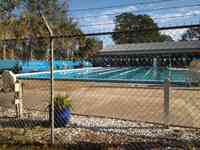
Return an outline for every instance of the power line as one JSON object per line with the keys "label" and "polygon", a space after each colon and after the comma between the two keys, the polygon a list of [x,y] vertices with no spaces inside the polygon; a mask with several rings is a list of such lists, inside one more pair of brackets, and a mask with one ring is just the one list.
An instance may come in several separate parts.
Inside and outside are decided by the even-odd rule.
{"label": "power line", "polygon": [[[107,35],[117,33],[117,34],[120,33],[118,34],[125,33],[131,33],[145,31],[160,30],[158,31],[167,30],[180,29],[189,28],[200,27],[200,24],[193,24],[195,25],[190,25],[176,26],[166,27],[158,28],[154,28],[138,29],[136,28],[135,30],[131,30],[122,32],[113,32],[115,31],[109,32],[102,32],[96,33],[82,34],[85,36],[94,36]],[[64,38],[77,37],[81,36],[80,34],[77,34],[73,35],[64,35],[52,37],[55,38]]]}
{"label": "power line", "polygon": [[[177,26],[173,26],[157,28],[150,28],[142,29],[136,28],[133,30],[129,30],[121,32],[122,31],[115,32],[117,31],[105,32],[89,33],[84,34],[80,33],[82,34],[76,34],[60,35],[55,35],[50,37],[42,36],[33,38],[30,40],[36,39],[51,39],[49,38],[55,39],[72,38],[79,38],[83,36],[89,37],[92,36],[96,36],[111,35],[115,33],[118,34],[126,33],[127,35],[127,33],[142,32],[150,31],[155,30],[161,31],[166,30],[167,30],[184,29],[197,27],[200,28],[200,24],[196,24],[192,25],[187,25]],[[15,41],[22,41],[29,40],[31,39],[29,38],[12,38],[8,39],[0,39],[0,42]]]}
{"label": "power line", "polygon": [[142,5],[156,4],[168,2],[176,1],[178,0],[157,0],[155,1],[147,2],[143,2],[131,3],[124,5],[107,6],[106,8],[106,6],[104,7],[88,8],[82,9],[72,9],[68,11],[71,12],[78,12],[87,11],[102,10],[115,8],[126,7],[133,5],[131,6],[135,5],[133,6]]}
{"label": "power line", "polygon": [[[175,19],[180,18],[178,19],[188,17],[194,17],[199,16],[197,14],[194,14],[190,15],[182,15],[176,16],[162,17],[153,17],[151,18],[155,20],[162,19],[173,19],[171,20]],[[86,27],[99,26],[114,25],[116,24],[113,22],[108,22],[110,23],[106,23],[94,24],[82,24],[78,26],[80,27]]]}
{"label": "power line", "polygon": [[[176,9],[180,9],[181,7],[181,9],[195,7],[200,7],[200,4],[198,3],[199,4],[189,5],[176,6],[172,7],[164,7],[153,9],[146,9],[135,11],[134,11],[135,13],[144,12],[152,12],[164,10]],[[79,20],[83,19],[94,18],[105,16],[114,16],[122,14],[120,13],[106,13],[108,14],[104,14],[100,16],[96,15],[90,15],[82,17],[74,17],[75,20]]]}

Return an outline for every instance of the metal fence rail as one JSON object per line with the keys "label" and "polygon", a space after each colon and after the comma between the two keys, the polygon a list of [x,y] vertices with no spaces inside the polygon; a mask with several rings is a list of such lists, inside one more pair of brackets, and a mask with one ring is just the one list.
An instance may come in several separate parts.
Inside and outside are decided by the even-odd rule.
{"label": "metal fence rail", "polygon": [[[121,32],[107,31],[82,34],[67,34],[59,35],[53,34],[43,15],[43,19],[49,31],[49,36],[43,36],[35,38],[4,39],[0,40],[0,47],[9,54],[3,55],[16,60],[2,60],[0,64],[1,73],[6,69],[13,70],[16,74],[16,80],[8,91],[4,90],[4,78],[2,74],[0,81],[0,86],[2,89],[0,92],[0,144],[15,144],[20,143],[25,145],[33,143],[41,145],[50,144],[66,146],[65,148],[74,149],[78,148],[89,149],[132,149],[185,149],[200,148],[200,111],[199,64],[192,60],[199,59],[199,54],[196,49],[199,44],[199,40],[191,41],[189,46],[188,41],[166,41],[155,44],[153,40],[137,43],[139,48],[146,48],[146,50],[141,49],[137,54],[129,51],[131,47],[136,47],[136,42],[134,46],[129,44],[121,46],[112,42],[110,48],[106,49],[102,43],[106,43],[115,33],[119,36],[126,34],[143,33],[155,30],[159,32],[170,34],[175,40],[177,33],[181,34],[191,28],[199,28],[199,24],[150,28],[138,29]],[[86,42],[81,46],[82,35],[87,39],[93,38],[101,40],[97,44],[96,49],[88,52],[80,53],[85,49],[92,46]],[[31,49],[35,44],[48,42],[45,48],[49,50],[44,52],[37,49]],[[66,42],[72,47],[67,47],[64,52],[59,46]],[[156,53],[154,48],[157,47],[157,51],[161,51],[164,44],[165,53]],[[36,70],[30,63],[28,66],[28,61],[36,62]],[[73,109],[66,111],[63,105],[67,105]],[[152,50],[152,53],[145,54],[140,51]],[[28,59],[21,57],[26,54],[31,56]],[[63,97],[68,102],[62,102]],[[180,52],[167,52],[178,50]],[[46,64],[42,68],[40,64]],[[108,50],[115,50],[116,53]],[[38,53],[34,57],[34,52]],[[169,49],[175,45],[175,48]],[[103,48],[104,52],[100,52]]]}
{"label": "metal fence rail", "polygon": [[[198,107],[198,102],[199,88],[183,87],[170,87],[169,83],[166,83],[164,87],[138,86],[128,85],[125,83],[99,83],[91,82],[69,81],[55,81],[55,95],[68,95],[72,101],[73,108],[72,112],[72,116],[68,125],[64,128],[54,128],[55,144],[73,144],[82,142],[101,143],[106,147],[105,140],[109,139],[110,143],[110,147],[118,141],[119,147],[128,147],[130,142],[137,143],[139,148],[143,145],[138,141],[146,141],[146,148],[161,147],[179,147],[181,148],[191,146],[198,146],[199,134],[199,117],[197,114],[199,110],[194,107]],[[1,132],[7,132],[7,134],[3,134],[3,138],[8,137],[11,139],[7,142],[18,142],[23,139],[26,144],[31,142],[35,143],[48,144],[50,141],[50,134],[49,129],[50,125],[49,114],[49,98],[47,98],[49,91],[48,80],[22,80],[25,86],[23,99],[24,111],[23,118],[15,118],[15,106],[7,100],[12,99],[12,94],[9,99],[7,95],[3,94],[1,97],[2,104],[0,108],[0,122]],[[155,145],[156,141],[163,144]],[[119,143],[128,143],[123,146]],[[7,106],[3,103],[7,101]],[[13,131],[17,134],[12,135]],[[179,143],[184,143],[183,145]]]}

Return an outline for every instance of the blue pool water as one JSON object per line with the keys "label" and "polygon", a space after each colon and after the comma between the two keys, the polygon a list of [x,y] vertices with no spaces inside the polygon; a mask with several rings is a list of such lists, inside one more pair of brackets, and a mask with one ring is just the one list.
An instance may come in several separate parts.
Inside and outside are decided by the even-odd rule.
{"label": "blue pool water", "polygon": [[[186,83],[188,78],[188,71],[184,69],[176,69],[170,68],[172,69],[166,68],[159,68],[156,75],[155,71],[156,72],[153,68],[141,67],[135,68],[131,67],[127,68],[104,68],[100,67],[96,68],[92,67],[90,68],[74,69],[62,71],[55,71],[54,76],[56,80],[80,80],[99,81],[120,82],[129,82],[150,83],[158,83],[162,82],[167,78],[171,80],[171,82],[176,83]],[[49,79],[50,77],[50,73],[48,72],[44,73],[20,74],[19,73],[18,78],[23,79]]]}

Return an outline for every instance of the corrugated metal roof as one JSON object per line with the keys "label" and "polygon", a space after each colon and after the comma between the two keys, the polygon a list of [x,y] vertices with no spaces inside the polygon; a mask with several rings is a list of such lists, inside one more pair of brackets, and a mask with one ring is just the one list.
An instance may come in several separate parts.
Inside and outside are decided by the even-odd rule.
{"label": "corrugated metal roof", "polygon": [[106,47],[99,51],[100,53],[103,52],[110,52],[131,51],[143,51],[163,50],[168,50],[185,49],[200,49],[200,41],[180,41],[178,42],[163,42],[147,43],[131,44],[127,44],[115,45],[111,47]]}

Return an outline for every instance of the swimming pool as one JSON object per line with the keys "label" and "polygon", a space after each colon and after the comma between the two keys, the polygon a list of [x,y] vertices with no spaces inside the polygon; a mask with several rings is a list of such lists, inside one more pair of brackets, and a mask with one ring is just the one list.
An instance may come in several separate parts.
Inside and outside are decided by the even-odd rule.
{"label": "swimming pool", "polygon": [[[117,68],[105,67],[107,68],[101,67],[92,67],[88,68],[76,69],[67,70],[55,71],[54,76],[55,80],[73,80],[92,81],[96,81],[117,82],[125,82],[146,83],[162,83],[166,78],[170,79],[172,83],[180,83],[182,84],[187,82],[188,80],[188,73],[187,69],[164,68],[158,68],[156,71],[154,68],[150,67],[136,67],[138,68],[131,67],[121,68],[115,67]],[[16,76],[20,79],[37,79],[41,80],[50,79],[50,73],[48,72],[42,72],[38,73],[35,73],[19,74]]]}

